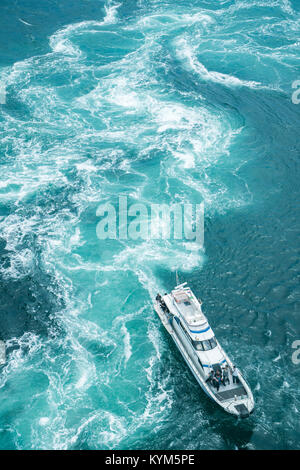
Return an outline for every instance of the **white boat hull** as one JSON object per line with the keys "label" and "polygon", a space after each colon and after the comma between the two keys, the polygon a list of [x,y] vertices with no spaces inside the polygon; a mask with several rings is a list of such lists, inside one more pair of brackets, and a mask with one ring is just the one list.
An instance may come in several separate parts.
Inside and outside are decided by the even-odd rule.
{"label": "white boat hull", "polygon": [[[185,343],[184,335],[180,334],[180,329],[176,328],[176,322],[174,325],[174,317],[168,312],[164,312],[157,300],[154,305],[154,308],[164,326],[172,338],[185,361],[201,388],[207,395],[225,411],[235,416],[246,417],[253,412],[254,406],[254,402],[251,390],[243,377],[239,373],[239,379],[240,387],[234,385],[226,387],[227,390],[220,389],[219,393],[214,390],[206,381],[207,377],[200,367],[201,362],[198,359],[197,353]],[[221,350],[229,366],[233,367],[232,363],[224,351],[225,350]],[[235,395],[235,391],[241,390],[242,388],[245,392],[243,397]]]}

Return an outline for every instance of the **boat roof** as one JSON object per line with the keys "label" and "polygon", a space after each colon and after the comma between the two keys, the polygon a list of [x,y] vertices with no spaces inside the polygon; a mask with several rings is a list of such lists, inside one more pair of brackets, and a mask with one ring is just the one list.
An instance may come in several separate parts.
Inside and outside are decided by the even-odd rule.
{"label": "boat roof", "polygon": [[195,297],[190,288],[186,287],[187,288],[174,289],[171,294],[175,302],[175,304],[180,313],[189,325],[202,325],[207,322],[207,320],[202,311],[201,306]]}
{"label": "boat roof", "polygon": [[171,292],[171,293],[164,296],[164,300],[171,311],[176,310],[179,315],[183,320],[187,327],[190,336],[195,340],[203,340],[211,338],[213,336],[213,332],[210,327],[206,318],[201,309],[201,305],[189,287],[185,287],[186,283],[176,286]]}

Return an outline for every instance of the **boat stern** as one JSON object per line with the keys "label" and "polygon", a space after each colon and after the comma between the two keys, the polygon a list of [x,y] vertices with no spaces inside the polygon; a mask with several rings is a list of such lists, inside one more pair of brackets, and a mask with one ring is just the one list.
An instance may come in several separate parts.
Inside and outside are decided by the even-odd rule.
{"label": "boat stern", "polygon": [[242,401],[234,401],[229,404],[227,408],[226,406],[226,411],[227,411],[232,414],[243,419],[249,417],[250,415],[254,410],[254,403],[253,399],[249,398],[246,399]]}

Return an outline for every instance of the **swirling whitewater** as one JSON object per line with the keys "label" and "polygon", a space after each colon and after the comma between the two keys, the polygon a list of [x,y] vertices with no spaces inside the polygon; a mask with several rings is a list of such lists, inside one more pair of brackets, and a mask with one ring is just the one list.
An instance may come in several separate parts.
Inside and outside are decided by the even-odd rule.
{"label": "swirling whitewater", "polygon": [[[8,359],[0,374],[0,448],[76,449],[139,448],[170,449],[299,448],[299,369],[291,362],[292,341],[300,338],[298,314],[299,292],[298,220],[295,202],[298,193],[299,157],[299,108],[291,102],[292,82],[299,78],[299,6],[296,1],[194,1],[102,2],[91,0],[85,7],[79,1],[74,8],[74,21],[51,31],[44,51],[0,67],[1,80],[6,84],[7,104],[0,106],[1,204],[1,290],[0,335],[7,341]],[[153,313],[152,299],[156,292],[173,288],[176,270],[204,300],[204,309],[220,341],[244,372],[254,392],[257,412],[246,422],[239,422],[226,415],[203,395]],[[102,203],[117,203],[119,195],[127,195],[131,203],[205,203],[205,251],[194,250],[182,241],[101,241],[96,237],[97,207]],[[32,0],[32,17],[17,18],[26,32],[35,36],[35,4]],[[55,9],[49,19],[55,24]]]}

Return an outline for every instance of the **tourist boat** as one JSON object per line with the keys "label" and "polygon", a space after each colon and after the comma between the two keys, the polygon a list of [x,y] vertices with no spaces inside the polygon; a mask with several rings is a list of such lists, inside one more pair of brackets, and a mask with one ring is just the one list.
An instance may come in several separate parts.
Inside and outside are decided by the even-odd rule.
{"label": "tourist boat", "polygon": [[201,308],[202,302],[197,299],[190,288],[186,286],[186,282],[177,286],[168,294],[161,295],[157,294],[154,305],[155,310],[166,329],[173,339],[177,347],[200,386],[208,396],[228,413],[244,418],[249,416],[254,410],[254,400],[250,388],[240,372],[231,361],[219,343]]}

